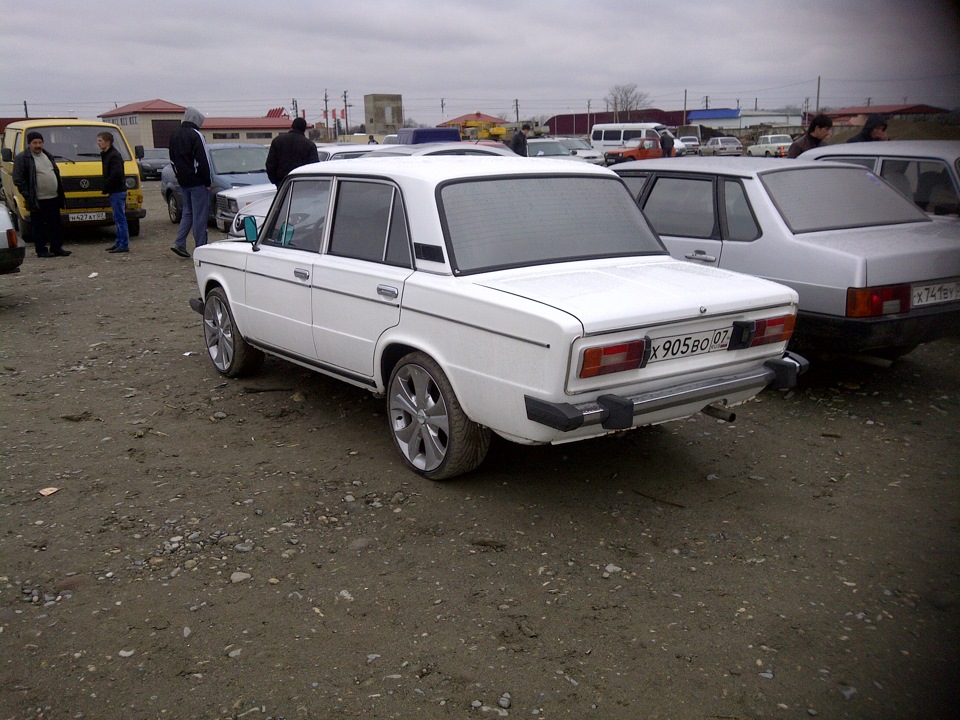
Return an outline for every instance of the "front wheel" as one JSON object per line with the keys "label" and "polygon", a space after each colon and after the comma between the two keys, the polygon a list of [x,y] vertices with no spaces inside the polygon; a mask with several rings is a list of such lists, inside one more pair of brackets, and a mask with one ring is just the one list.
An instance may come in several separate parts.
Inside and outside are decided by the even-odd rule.
{"label": "front wheel", "polygon": [[446,375],[436,362],[424,353],[414,352],[401,359],[392,372],[388,386],[387,407],[390,428],[396,447],[407,464],[417,473],[432,480],[444,480],[474,470],[483,460],[490,445],[491,431],[470,420],[463,411]]}
{"label": "front wheel", "polygon": [[182,212],[180,204],[176,197],[175,193],[172,192],[168,195],[167,200],[168,214],[171,222],[177,225],[180,221],[182,216]]}
{"label": "front wheel", "polygon": [[261,366],[264,358],[263,353],[247,343],[238,330],[225,293],[221,288],[215,288],[206,297],[204,303],[203,322],[205,343],[211,360],[219,372],[229,377],[239,377],[253,373]]}

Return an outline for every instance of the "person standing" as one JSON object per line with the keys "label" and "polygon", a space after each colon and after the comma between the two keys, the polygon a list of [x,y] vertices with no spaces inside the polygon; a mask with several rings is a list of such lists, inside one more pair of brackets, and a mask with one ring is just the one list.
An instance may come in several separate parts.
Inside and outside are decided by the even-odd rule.
{"label": "person standing", "polygon": [[271,143],[266,161],[266,171],[269,181],[279,187],[283,180],[293,169],[309,163],[319,162],[319,157],[316,145],[305,136],[307,124],[303,117],[298,117],[293,120],[290,131],[277,136]]}
{"label": "person standing", "polygon": [[830,135],[833,122],[831,118],[824,114],[818,114],[811,121],[805,134],[793,141],[787,152],[787,158],[796,158],[802,153],[808,150],[818,147],[823,144]]}
{"label": "person standing", "polygon": [[515,132],[510,143],[510,149],[517,154],[524,157],[527,157],[527,137],[531,129],[530,124],[523,124],[521,129],[519,132]]}
{"label": "person standing", "polygon": [[187,107],[181,125],[170,137],[169,152],[176,178],[181,189],[183,206],[175,243],[171,250],[180,257],[191,257],[186,248],[187,235],[193,230],[195,246],[200,247],[206,244],[210,202],[209,191],[211,184],[210,169],[204,141],[199,129],[204,121],[203,115],[195,108]]}
{"label": "person standing", "polygon": [[112,133],[108,131],[98,132],[97,141],[101,156],[103,183],[102,192],[108,195],[113,216],[117,229],[116,240],[113,246],[106,251],[111,253],[129,253],[129,231],[125,211],[127,193],[125,183],[124,162],[120,153],[114,146],[114,138]]}
{"label": "person standing", "polygon": [[673,157],[674,139],[667,130],[660,133],[660,145],[663,158]]}
{"label": "person standing", "polygon": [[71,252],[63,249],[60,212],[65,203],[65,195],[55,158],[43,148],[44,142],[42,134],[36,131],[29,131],[26,136],[27,148],[15,157],[13,172],[14,184],[23,196],[30,214],[34,244],[37,257],[46,258],[57,256],[69,256]]}
{"label": "person standing", "polygon": [[887,126],[886,120],[879,114],[871,114],[867,118],[861,131],[846,141],[849,143],[884,141],[890,140],[886,132]]}

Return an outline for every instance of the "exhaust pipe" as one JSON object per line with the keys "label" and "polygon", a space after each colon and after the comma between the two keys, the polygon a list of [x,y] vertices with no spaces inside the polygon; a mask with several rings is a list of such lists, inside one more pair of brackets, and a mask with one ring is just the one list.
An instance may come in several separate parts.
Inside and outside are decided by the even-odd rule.
{"label": "exhaust pipe", "polygon": [[700,411],[709,416],[731,423],[735,421],[736,417],[735,413],[723,406],[717,405],[707,405]]}

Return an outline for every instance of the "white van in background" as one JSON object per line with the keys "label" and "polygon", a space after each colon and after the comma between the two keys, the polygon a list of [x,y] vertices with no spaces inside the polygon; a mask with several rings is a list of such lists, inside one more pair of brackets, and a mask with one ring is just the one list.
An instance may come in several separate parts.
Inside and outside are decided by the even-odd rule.
{"label": "white van in background", "polygon": [[[665,125],[648,121],[647,123],[602,123],[593,125],[590,140],[592,147],[602,153],[609,149],[622,147],[629,140],[637,138],[652,139],[659,142],[661,132],[667,132],[671,137],[675,137]],[[675,148],[678,155],[682,154],[680,148],[675,139]]]}

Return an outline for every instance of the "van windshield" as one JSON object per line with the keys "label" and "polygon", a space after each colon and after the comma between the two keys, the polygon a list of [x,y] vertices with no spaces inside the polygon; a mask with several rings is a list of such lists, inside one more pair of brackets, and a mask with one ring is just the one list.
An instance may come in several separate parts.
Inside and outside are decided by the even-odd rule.
{"label": "van windshield", "polygon": [[97,136],[99,132],[108,131],[112,133],[114,138],[114,146],[120,153],[124,161],[132,160],[131,153],[123,138],[116,129],[106,128],[102,126],[69,125],[57,126],[36,126],[29,128],[41,133],[44,140],[44,149],[57,159],[69,162],[88,162],[100,159],[100,153],[97,142]]}

